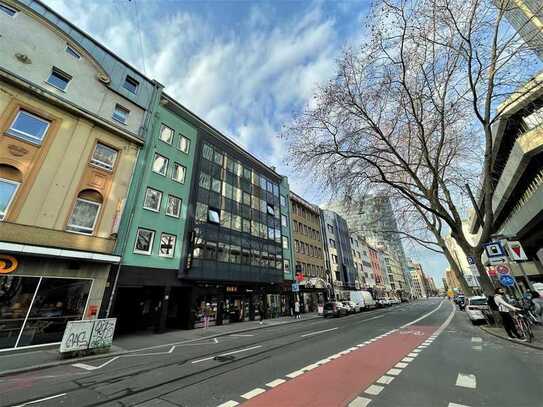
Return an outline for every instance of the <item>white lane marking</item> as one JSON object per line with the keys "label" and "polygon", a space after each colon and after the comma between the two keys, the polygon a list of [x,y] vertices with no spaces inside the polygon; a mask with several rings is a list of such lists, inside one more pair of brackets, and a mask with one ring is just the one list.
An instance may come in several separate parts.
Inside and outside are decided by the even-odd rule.
{"label": "white lane marking", "polygon": [[434,313],[440,308],[443,303],[443,300],[442,300],[437,307],[433,310],[414,320],[408,323],[401,326],[400,329],[405,328],[416,323]]}
{"label": "white lane marking", "polygon": [[472,337],[471,340],[471,342],[475,342],[479,343],[482,342],[482,338],[480,337]]}
{"label": "white lane marking", "polygon": [[80,363],[72,364],[72,366],[83,369],[91,371],[94,370],[99,369],[109,364],[119,358],[119,356],[117,356],[107,361],[100,365],[96,366],[89,365],[82,363]]}
{"label": "white lane marking", "polygon": [[281,384],[287,382],[283,379],[277,379],[265,384],[267,385],[266,386],[273,388]]}
{"label": "white lane marking", "polygon": [[384,388],[383,386],[375,385],[370,385],[365,391],[365,393],[372,395],[378,395]]}
{"label": "white lane marking", "polygon": [[383,384],[390,384],[394,378],[395,377],[384,375],[376,381],[376,383]]}
{"label": "white lane marking", "polygon": [[412,352],[408,354],[408,358],[409,357],[413,358],[419,355],[419,353]]}
{"label": "white lane marking", "polygon": [[390,375],[396,376],[399,375],[402,371],[402,369],[394,368],[391,369],[385,374]]}
{"label": "white lane marking", "polygon": [[476,376],[472,374],[459,373],[456,382],[456,386],[470,388],[474,389],[477,387],[476,382]]}
{"label": "white lane marking", "polygon": [[469,407],[469,406],[461,404],[457,404],[457,403],[450,402],[448,405],[448,407]]}
{"label": "white lane marking", "polygon": [[228,336],[233,337],[252,337],[255,335],[253,334],[231,334]]}
{"label": "white lane marking", "polygon": [[212,338],[214,339],[214,343],[217,343],[215,344],[219,343],[219,340],[216,338]]}
{"label": "white lane marking", "polygon": [[312,370],[320,366],[319,365],[318,363],[317,363],[313,363],[315,364],[311,364],[301,369],[301,370],[308,371]]}
{"label": "white lane marking", "polygon": [[411,362],[415,359],[412,357],[405,357],[400,361],[405,362]]}
{"label": "white lane marking", "polygon": [[193,364],[202,362],[210,360],[217,356],[226,356],[239,353],[244,352],[262,347],[262,345],[258,345],[256,346],[255,346],[239,350],[226,353],[214,356],[209,357],[207,358],[201,359],[194,361],[190,362]]}
{"label": "white lane marking", "polygon": [[302,370],[299,370],[295,371],[291,373],[286,375],[286,377],[290,378],[294,378],[303,374],[305,372]]}
{"label": "white lane marking", "polygon": [[176,348],[176,346],[172,346],[167,352],[146,353],[142,354],[132,354],[122,355],[120,356],[129,357],[133,357],[148,356],[152,356],[166,354],[171,354]]}
{"label": "white lane marking", "polygon": [[480,345],[476,345],[472,346],[472,349],[475,350],[480,351],[482,350],[482,346]]}
{"label": "white lane marking", "polygon": [[367,407],[372,400],[368,398],[362,397],[359,396],[349,403],[348,407]]}
{"label": "white lane marking", "polygon": [[400,363],[398,363],[393,367],[397,368],[401,368],[402,369],[408,366],[408,363],[398,362]]}
{"label": "white lane marking", "polygon": [[339,327],[335,327],[333,328],[332,328],[324,330],[312,332],[299,336],[302,337],[306,337],[316,335],[322,333],[331,331],[339,329],[337,328]]}
{"label": "white lane marking", "polygon": [[21,407],[41,402],[50,400],[61,397],[67,394],[68,393],[62,393],[60,394],[59,394],[36,400],[31,401],[18,405],[12,407]]}
{"label": "white lane marking", "polygon": [[221,404],[218,406],[216,407],[234,407],[239,405],[238,401],[230,400],[226,402]]}
{"label": "white lane marking", "polygon": [[240,396],[243,398],[248,400],[256,396],[265,392],[267,390],[260,388],[256,388]]}

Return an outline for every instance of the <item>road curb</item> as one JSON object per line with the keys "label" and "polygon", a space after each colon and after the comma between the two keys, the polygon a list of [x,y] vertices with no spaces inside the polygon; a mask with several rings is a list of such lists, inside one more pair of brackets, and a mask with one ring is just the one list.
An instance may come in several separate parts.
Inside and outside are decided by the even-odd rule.
{"label": "road curb", "polygon": [[[160,344],[145,348],[105,353],[81,357],[77,358],[65,359],[22,368],[0,371],[0,377],[16,374],[24,373],[32,371],[42,370],[47,368],[60,366],[85,361],[90,361],[107,357],[114,357],[136,352],[150,348],[156,348],[164,346],[168,346],[171,344]],[[310,321],[321,317],[319,314],[308,318],[297,319],[266,325],[260,325],[253,327],[230,331],[218,334],[177,342],[180,344],[196,342],[203,340],[216,338],[238,333],[253,331],[263,329],[285,325]]]}
{"label": "road curb", "polygon": [[501,335],[491,331],[487,328],[482,326],[479,328],[489,334],[502,339],[510,342],[528,347],[539,350],[543,350],[543,346],[540,346],[525,342],[521,342],[519,341],[513,340],[504,335]]}

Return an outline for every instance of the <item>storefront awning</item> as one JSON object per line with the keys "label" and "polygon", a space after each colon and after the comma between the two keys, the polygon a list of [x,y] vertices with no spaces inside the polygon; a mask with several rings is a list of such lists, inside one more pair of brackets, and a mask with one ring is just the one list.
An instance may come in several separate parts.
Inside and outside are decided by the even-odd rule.
{"label": "storefront awning", "polygon": [[0,242],[0,252],[16,253],[37,256],[83,260],[96,262],[109,263],[118,263],[122,260],[120,256],[110,255],[98,253],[82,251],[68,250],[56,248],[4,242]]}

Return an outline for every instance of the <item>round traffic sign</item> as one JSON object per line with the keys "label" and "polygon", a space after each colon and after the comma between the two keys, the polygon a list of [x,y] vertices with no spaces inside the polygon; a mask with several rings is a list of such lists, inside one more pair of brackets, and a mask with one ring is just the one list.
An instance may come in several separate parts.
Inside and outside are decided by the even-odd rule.
{"label": "round traffic sign", "polygon": [[501,275],[508,275],[510,274],[510,270],[508,266],[506,265],[499,265],[497,266],[496,267],[496,271]]}
{"label": "round traffic sign", "polygon": [[508,275],[501,275],[499,279],[501,284],[504,286],[509,287],[513,286],[515,282],[514,278],[512,276]]}

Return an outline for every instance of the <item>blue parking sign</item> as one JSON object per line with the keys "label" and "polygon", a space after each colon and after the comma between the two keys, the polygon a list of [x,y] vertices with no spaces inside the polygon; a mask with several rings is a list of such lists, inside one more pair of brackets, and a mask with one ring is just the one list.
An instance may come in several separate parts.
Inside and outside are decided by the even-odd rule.
{"label": "blue parking sign", "polygon": [[292,292],[299,292],[299,284],[297,283],[292,283]]}

